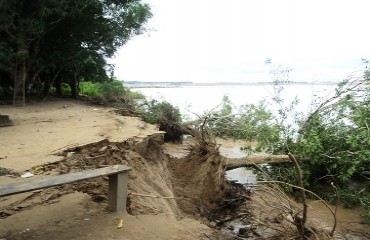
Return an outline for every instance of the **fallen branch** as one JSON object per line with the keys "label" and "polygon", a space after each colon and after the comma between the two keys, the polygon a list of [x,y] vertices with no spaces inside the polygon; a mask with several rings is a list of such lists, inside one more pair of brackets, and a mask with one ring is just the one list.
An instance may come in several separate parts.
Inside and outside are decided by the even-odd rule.
{"label": "fallen branch", "polygon": [[242,158],[224,158],[223,166],[225,170],[231,170],[236,168],[245,167],[249,167],[254,166],[257,164],[270,164],[279,163],[290,162],[290,159],[288,155],[255,155],[253,156],[249,156]]}
{"label": "fallen branch", "polygon": [[353,91],[357,89],[356,88],[360,87],[363,83],[362,81],[349,81],[349,79],[345,80],[347,81],[343,87],[343,89],[335,91],[334,95],[327,99],[318,106],[315,111],[312,112],[301,126],[298,132],[300,134],[304,132],[311,120],[321,112],[325,111],[325,110],[329,109],[329,107],[336,104],[338,99],[344,95],[345,94]]}
{"label": "fallen branch", "polygon": [[93,159],[102,157],[106,155],[106,153],[100,155],[89,157],[85,157],[85,159]]}
{"label": "fallen branch", "polygon": [[[145,197],[157,198],[166,199],[177,199],[174,197],[165,197],[153,195],[142,194],[134,193],[128,193],[128,195],[131,195]],[[185,197],[180,197],[183,198]]]}
{"label": "fallen branch", "polygon": [[290,159],[294,164],[296,169],[298,184],[300,188],[299,189],[301,197],[303,208],[302,218],[299,218],[297,213],[294,220],[299,233],[300,233],[302,240],[306,237],[305,231],[307,230],[305,225],[307,220],[307,208],[306,197],[303,185],[303,176],[302,171],[298,163],[298,162],[293,154],[289,152],[288,155]]}
{"label": "fallen branch", "polygon": [[145,197],[157,198],[166,199],[177,199],[174,197],[165,197],[153,195],[140,194],[136,193],[128,193],[128,195],[131,195]]}
{"label": "fallen branch", "polygon": [[333,237],[337,226],[337,220],[336,216],[339,202],[339,194],[338,190],[332,181],[331,185],[334,189],[336,194],[336,204],[334,212],[334,222],[333,227],[331,231],[330,236]]}
{"label": "fallen branch", "polygon": [[253,219],[253,221],[260,225],[264,226],[264,227],[272,229],[283,234],[284,233],[286,233],[286,230],[285,229],[281,229],[277,227],[275,227],[269,224],[267,224],[263,222],[258,219]]}
{"label": "fallen branch", "polygon": [[259,183],[273,183],[282,184],[290,186],[294,188],[301,189],[311,194],[321,201],[331,213],[333,216],[335,222],[336,219],[336,215],[327,203],[320,197],[315,193],[311,191],[304,188],[302,188],[298,186],[284,182],[280,181],[259,181]]}
{"label": "fallen branch", "polygon": [[[289,229],[294,230],[292,229],[297,228],[297,224],[294,217],[303,211],[298,209],[297,203],[293,202],[293,206],[288,206],[292,200],[280,190],[276,184],[270,186],[265,186],[261,190],[265,192],[265,194],[258,194],[257,192],[253,193],[260,197],[257,202],[261,200],[263,201],[257,208],[262,212],[266,212],[269,216],[263,220],[258,221],[258,223],[264,222],[263,226],[268,226],[272,229],[277,230],[276,228],[281,228],[284,233],[285,239],[300,239],[296,237],[288,238],[286,234],[290,231]],[[305,231],[309,231],[312,236],[311,238],[307,238],[307,232],[305,237],[302,239],[309,239],[313,238],[318,240],[319,239],[314,229],[313,229],[305,225]],[[264,216],[264,214],[259,213],[259,215]],[[289,225],[284,224],[284,222],[288,223]]]}
{"label": "fallen branch", "polygon": [[236,215],[225,219],[216,221],[217,225],[220,226],[226,222],[232,221],[239,218],[247,216],[249,216],[252,214],[248,213],[240,213],[242,214],[238,214]]}

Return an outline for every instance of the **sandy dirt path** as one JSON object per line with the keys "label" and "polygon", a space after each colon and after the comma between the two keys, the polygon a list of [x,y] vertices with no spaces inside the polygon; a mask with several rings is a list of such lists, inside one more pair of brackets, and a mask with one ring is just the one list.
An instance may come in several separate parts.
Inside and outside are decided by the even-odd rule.
{"label": "sandy dirt path", "polygon": [[41,102],[30,104],[25,107],[0,106],[0,114],[9,115],[14,126],[4,127],[0,127],[0,166],[13,169],[17,171],[23,171],[35,166],[55,161],[61,158],[55,154],[67,148],[99,141],[105,139],[115,142],[123,141],[132,137],[140,137],[157,132],[154,126],[145,124],[138,118],[120,116],[114,113],[112,108],[106,108],[87,104],[71,100],[55,100],[53,101]]}

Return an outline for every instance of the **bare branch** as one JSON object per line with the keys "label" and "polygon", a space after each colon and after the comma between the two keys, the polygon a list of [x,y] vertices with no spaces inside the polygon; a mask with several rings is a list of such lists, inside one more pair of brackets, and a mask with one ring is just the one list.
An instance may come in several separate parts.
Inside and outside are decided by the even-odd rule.
{"label": "bare branch", "polygon": [[326,202],[325,200],[324,200],[315,193],[311,191],[304,188],[284,182],[280,181],[258,181],[261,183],[276,183],[290,186],[294,188],[301,189],[305,190],[304,191],[309,193],[314,196],[322,202],[323,202],[324,205],[328,208],[331,213],[332,213],[333,217],[335,217],[335,213],[333,211]]}
{"label": "bare branch", "polygon": [[339,202],[339,195],[338,190],[332,181],[331,185],[334,189],[336,193],[336,203],[334,213],[334,224],[330,234],[330,235],[332,238],[336,229],[337,224],[337,220],[336,216]]}
{"label": "bare branch", "polygon": [[303,189],[303,176],[302,171],[298,163],[298,162],[293,154],[289,152],[288,155],[290,159],[294,164],[296,169],[297,176],[300,193],[302,199],[301,199],[303,207],[302,219],[299,219],[296,213],[295,219],[294,219],[298,230],[300,233],[302,238],[306,237],[305,236],[305,231],[306,227],[305,226],[307,219],[307,207],[305,191]]}

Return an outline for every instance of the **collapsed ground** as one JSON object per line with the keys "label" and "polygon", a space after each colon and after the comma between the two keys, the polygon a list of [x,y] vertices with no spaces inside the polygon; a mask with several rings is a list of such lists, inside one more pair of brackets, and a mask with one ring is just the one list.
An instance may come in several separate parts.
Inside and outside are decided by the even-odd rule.
{"label": "collapsed ground", "polygon": [[[260,202],[251,203],[249,193],[238,185],[233,185],[226,181],[220,154],[212,148],[206,153],[195,145],[188,155],[179,158],[171,157],[163,152],[163,133],[157,131],[153,126],[145,124],[137,118],[119,116],[111,109],[82,104],[76,101],[56,101],[38,103],[25,108],[0,107],[0,114],[11,115],[13,126],[0,128],[0,166],[14,170],[6,176],[0,177],[0,184],[17,180],[20,172],[31,171],[38,174],[34,178],[50,174],[60,174],[116,164],[126,164],[133,168],[129,175],[129,194],[127,208],[128,214],[115,214],[107,212],[107,178],[99,178],[35,192],[20,194],[0,199],[0,214],[1,218],[0,236],[9,239],[27,239],[32,237],[38,239],[143,239],[156,237],[162,239],[235,239],[239,237],[253,237],[257,239],[271,237],[284,239],[287,231],[294,232],[294,228],[280,212],[271,212],[262,197]],[[227,224],[237,218],[244,224],[243,231],[233,228],[240,223]],[[252,207],[266,210],[265,214],[257,216],[250,211]],[[115,229],[120,218],[124,218],[124,228]],[[258,221],[269,226],[255,225]],[[281,203],[270,201],[274,206]],[[272,231],[273,227],[280,230]],[[254,225],[251,221],[254,217]]]}
{"label": "collapsed ground", "polygon": [[[227,188],[220,166],[214,159],[209,162],[208,157],[188,159],[177,159],[166,156],[161,149],[163,141],[163,134],[159,133],[136,141],[131,139],[120,143],[113,143],[105,140],[80,147],[69,149],[63,152],[65,159],[57,162],[38,166],[32,169],[41,174],[61,174],[95,168],[109,165],[124,164],[133,168],[129,175],[129,193],[127,210],[130,215],[152,214],[151,215],[163,214],[174,220],[178,220],[188,217],[194,219],[206,218],[221,205]],[[106,206],[108,186],[106,178],[97,178],[91,180],[79,182],[58,187],[35,192],[20,201],[16,201],[4,207],[1,213],[1,217],[6,219],[26,209],[31,209],[36,205],[48,205],[63,196],[77,191],[89,194],[93,201]],[[174,199],[158,199],[157,196],[174,197]],[[14,237],[13,233],[7,233]],[[199,171],[194,171],[194,167]]]}
{"label": "collapsed ground", "polygon": [[[12,126],[0,128],[0,167],[13,170],[0,178],[0,183],[15,182],[21,173],[28,171],[35,173],[34,179],[51,174],[60,174],[115,164],[126,164],[133,168],[129,175],[129,193],[127,209],[129,214],[120,215],[110,213],[105,210],[107,203],[107,180],[103,177],[39,191],[0,198],[1,218],[0,236],[9,239],[21,239],[32,237],[39,239],[61,239],[74,238],[105,239],[113,237],[119,239],[143,239],[147,236],[156,236],[161,239],[207,239],[216,233],[207,226],[210,216],[216,220],[219,213],[218,208],[223,205],[231,187],[227,185],[220,162],[220,156],[191,154],[189,158],[177,159],[164,154],[162,149],[163,133],[135,118],[116,115],[111,109],[82,104],[74,101],[57,100],[49,102],[34,103],[25,108],[14,108],[10,106],[0,106],[0,114],[11,116]],[[122,229],[116,229],[117,221],[122,218],[126,222]],[[173,197],[173,199],[164,199],[159,197]]]}

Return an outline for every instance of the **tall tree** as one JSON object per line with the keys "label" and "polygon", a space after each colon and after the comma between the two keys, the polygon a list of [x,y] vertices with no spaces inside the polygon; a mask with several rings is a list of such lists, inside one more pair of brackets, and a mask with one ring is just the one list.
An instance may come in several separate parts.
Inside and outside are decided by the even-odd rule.
{"label": "tall tree", "polygon": [[0,0],[0,77],[13,80],[14,105],[25,105],[26,87],[30,91],[37,83],[42,85],[44,94],[48,93],[52,85],[57,85],[64,81],[71,86],[73,95],[77,96],[77,85],[80,80],[99,76],[103,80],[107,79],[105,58],[112,57],[117,50],[133,36],[141,33],[145,30],[144,25],[151,15],[149,6],[134,0],[37,0],[30,1],[25,0]]}

